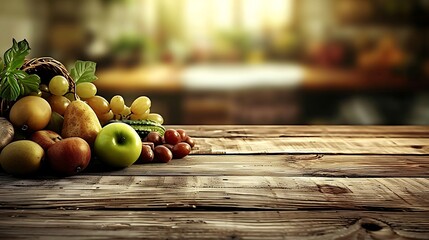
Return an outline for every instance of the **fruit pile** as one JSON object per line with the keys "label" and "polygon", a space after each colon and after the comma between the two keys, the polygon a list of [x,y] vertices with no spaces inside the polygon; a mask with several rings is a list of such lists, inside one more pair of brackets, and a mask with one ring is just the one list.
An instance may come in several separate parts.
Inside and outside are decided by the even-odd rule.
{"label": "fruit pile", "polygon": [[95,75],[95,63],[78,61],[72,69],[63,74],[53,71],[46,75],[39,67],[47,62],[62,69],[66,69],[61,63],[49,58],[44,58],[38,62],[30,60],[31,64],[37,62],[34,66],[25,61],[30,49],[26,41],[17,42],[13,39],[13,45],[4,55],[4,59],[0,59],[0,96],[2,117],[0,117],[0,165],[3,170],[13,175],[28,175],[37,173],[46,165],[55,174],[63,176],[74,175],[86,169],[91,161],[98,161],[106,166],[117,168],[127,167],[135,163],[162,162],[166,163],[173,159],[179,159],[188,155],[195,143],[183,130],[165,129],[163,125],[164,120],[160,114],[150,112],[151,100],[146,96],[138,97],[127,107],[123,97],[117,94],[108,101],[97,93],[97,88],[92,82],[97,79]]}
{"label": "fruit pile", "polygon": [[85,101],[92,109],[101,123],[105,124],[113,119],[120,120],[130,119],[133,120],[150,120],[162,124],[164,120],[160,114],[150,112],[151,100],[146,96],[141,96],[134,100],[130,106],[126,106],[123,97],[119,95],[113,96],[108,102],[103,96],[96,95],[97,91],[96,85],[91,82],[77,82],[76,89],[77,97],[73,92],[69,92],[70,86],[69,81],[64,76],[58,75],[52,78],[49,82],[49,85],[41,84],[38,91],[30,93],[31,94],[39,96],[47,100],[51,107],[53,112],[62,116],[64,116],[66,109],[70,103],[78,98]]}

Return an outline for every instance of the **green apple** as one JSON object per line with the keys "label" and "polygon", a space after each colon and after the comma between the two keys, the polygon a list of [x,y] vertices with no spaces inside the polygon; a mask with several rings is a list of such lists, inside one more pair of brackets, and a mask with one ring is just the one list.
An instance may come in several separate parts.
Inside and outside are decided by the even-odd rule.
{"label": "green apple", "polygon": [[133,164],[139,158],[142,148],[142,142],[140,137],[137,133],[132,127],[124,123],[119,122],[106,125],[98,134],[95,141],[94,148],[96,156],[103,162],[112,167],[120,168],[124,168],[129,166]]}

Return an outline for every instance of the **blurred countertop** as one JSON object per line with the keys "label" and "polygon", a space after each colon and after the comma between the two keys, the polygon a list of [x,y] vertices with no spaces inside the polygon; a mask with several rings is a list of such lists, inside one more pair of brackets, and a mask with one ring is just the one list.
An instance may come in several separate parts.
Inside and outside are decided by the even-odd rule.
{"label": "blurred countertop", "polygon": [[116,91],[120,92],[139,91],[169,92],[180,91],[183,87],[180,78],[181,71],[179,68],[166,65],[157,65],[155,66],[146,66],[130,68],[113,68],[97,71],[97,75],[98,79],[94,82],[99,90],[104,91]]}
{"label": "blurred countertop", "polygon": [[293,64],[272,64],[246,65],[193,65],[182,67],[167,65],[144,66],[131,68],[116,68],[102,69],[97,72],[98,79],[95,83],[100,91],[114,91],[118,92],[139,91],[162,92],[172,92],[200,90],[228,90],[263,87],[300,89],[316,91],[345,91],[376,90],[417,90],[428,89],[428,82],[416,81],[380,72],[364,72],[356,70],[336,69],[317,68]]}

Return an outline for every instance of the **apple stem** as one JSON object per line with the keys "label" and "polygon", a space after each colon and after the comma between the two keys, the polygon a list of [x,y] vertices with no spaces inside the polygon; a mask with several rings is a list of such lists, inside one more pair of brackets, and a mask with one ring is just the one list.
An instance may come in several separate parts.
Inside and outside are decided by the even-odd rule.
{"label": "apple stem", "polygon": [[126,138],[124,136],[120,136],[119,140],[118,141],[119,144],[122,144],[126,142]]}
{"label": "apple stem", "polygon": [[54,141],[59,141],[63,139],[59,136],[56,137],[52,138],[50,138]]}

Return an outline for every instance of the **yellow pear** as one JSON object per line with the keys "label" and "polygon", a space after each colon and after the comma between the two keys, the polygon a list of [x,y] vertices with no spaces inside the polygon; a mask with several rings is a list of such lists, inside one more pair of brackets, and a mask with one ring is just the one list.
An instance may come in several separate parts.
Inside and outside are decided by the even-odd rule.
{"label": "yellow pear", "polygon": [[93,145],[96,138],[102,127],[94,111],[88,104],[83,101],[79,100],[75,100],[68,106],[64,114],[64,119],[62,131],[62,138],[74,137],[78,137],[82,138],[87,141],[89,145]]}

